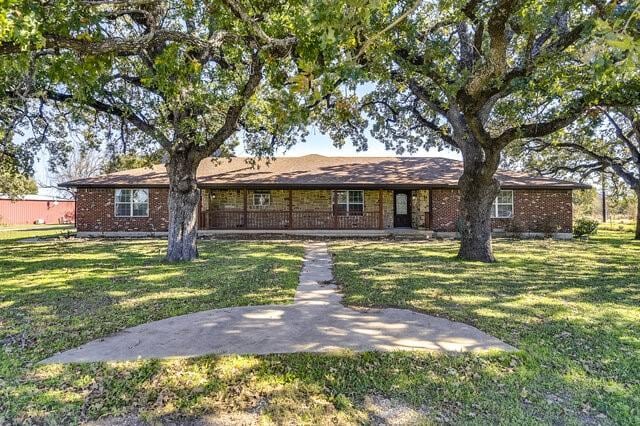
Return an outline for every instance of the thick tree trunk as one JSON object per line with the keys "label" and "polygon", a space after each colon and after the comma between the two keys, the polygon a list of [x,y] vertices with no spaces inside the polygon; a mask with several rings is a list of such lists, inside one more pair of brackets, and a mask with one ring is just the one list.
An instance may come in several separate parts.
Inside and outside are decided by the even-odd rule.
{"label": "thick tree trunk", "polygon": [[197,185],[196,172],[200,159],[196,152],[186,151],[173,152],[167,165],[169,175],[170,185],[168,204],[169,209],[168,246],[166,260],[171,261],[187,261],[195,259],[198,255],[196,242],[197,238],[197,224],[198,206],[200,195]]}
{"label": "thick tree trunk", "polygon": [[483,152],[478,148],[469,153],[469,149],[463,150],[464,170],[459,182],[460,196],[458,228],[461,238],[461,242],[458,254],[459,259],[487,262],[494,262],[495,258],[492,251],[491,232],[491,210],[493,202],[500,190],[499,182],[495,179],[494,174],[497,168],[497,159],[493,158],[488,161]]}

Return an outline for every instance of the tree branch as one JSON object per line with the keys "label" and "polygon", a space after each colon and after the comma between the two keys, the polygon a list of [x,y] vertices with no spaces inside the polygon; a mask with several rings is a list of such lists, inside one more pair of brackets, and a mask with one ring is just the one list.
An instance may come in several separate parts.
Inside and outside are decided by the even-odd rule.
{"label": "tree branch", "polygon": [[437,100],[433,100],[427,91],[420,85],[414,80],[410,80],[408,84],[410,90],[412,94],[422,102],[428,106],[437,113],[445,117],[449,111]]}
{"label": "tree branch", "polygon": [[579,118],[583,111],[580,109],[568,113],[565,115],[540,123],[532,123],[510,128],[504,131],[498,136],[491,139],[491,142],[496,145],[501,149],[506,146],[511,142],[517,139],[540,138],[548,135],[567,126]]}
{"label": "tree branch", "polygon": [[254,94],[262,79],[262,60],[261,62],[259,51],[255,51],[252,55],[252,60],[249,72],[249,76],[239,96],[240,99],[228,108],[223,125],[207,141],[203,149],[201,149],[201,154],[206,156],[220,147],[236,130],[237,124],[243,109],[247,102]]}
{"label": "tree branch", "polygon": [[[221,47],[223,42],[233,36],[225,31],[217,32],[207,40],[183,32],[170,30],[156,30],[136,37],[126,38],[110,38],[102,40],[91,40],[67,37],[51,34],[45,34],[45,43],[38,51],[44,51],[54,49],[70,49],[82,54],[105,54],[110,53],[137,52],[152,45],[168,42],[177,42],[201,49],[215,49]],[[9,55],[23,52],[23,47],[14,43],[4,42],[0,44],[0,55]]]}
{"label": "tree branch", "polygon": [[459,145],[455,141],[452,137],[448,134],[446,126],[439,126],[434,122],[424,117],[417,108],[414,107],[410,110],[419,123],[425,127],[433,131],[446,143],[453,147],[453,148],[460,149]]}
{"label": "tree branch", "polygon": [[223,0],[223,1],[236,17],[246,24],[248,29],[252,32],[262,46],[279,56],[286,56],[297,42],[297,38],[293,37],[287,37],[279,39],[273,38],[266,34],[257,21],[250,16],[241,3],[235,0]]}
{"label": "tree branch", "polygon": [[[124,119],[144,133],[156,140],[165,148],[169,147],[171,143],[167,137],[155,127],[137,115],[129,111],[124,110],[118,106],[108,104],[95,99],[86,99],[80,104],[91,107],[97,111],[101,112]],[[56,92],[51,90],[46,90],[44,100],[51,100],[62,103],[67,102],[76,103],[73,95]]]}
{"label": "tree branch", "polygon": [[384,28],[379,32],[374,34],[365,41],[359,49],[357,54],[355,56],[353,60],[357,62],[360,57],[364,55],[373,42],[382,35],[396,27],[406,19],[411,13],[415,12],[418,7],[422,2],[421,0],[417,0],[417,1],[396,19]]}
{"label": "tree branch", "polygon": [[[563,142],[551,144],[550,142],[542,141],[538,141],[544,144],[545,147],[549,147],[571,149],[578,151],[595,160],[605,168],[609,167],[610,168],[631,187],[634,188],[640,184],[640,179],[625,169],[623,164],[621,164],[620,159],[597,153],[583,145],[572,142]],[[629,162],[626,160],[621,161],[624,163]]]}
{"label": "tree branch", "polygon": [[627,147],[630,152],[634,162],[640,165],[640,152],[631,140],[627,137],[622,129],[615,120],[608,112],[605,108],[599,108],[602,112],[607,118],[614,128],[619,139],[623,141]]}

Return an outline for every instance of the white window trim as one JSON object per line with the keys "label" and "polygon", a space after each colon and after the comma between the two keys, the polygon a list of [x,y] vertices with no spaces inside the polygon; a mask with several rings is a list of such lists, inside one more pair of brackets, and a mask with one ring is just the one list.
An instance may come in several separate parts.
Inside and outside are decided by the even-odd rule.
{"label": "white window trim", "polygon": [[[364,190],[337,190],[333,193],[335,194],[333,198],[336,206],[344,204],[345,203],[338,203],[337,193],[342,192],[346,192],[347,199],[346,208],[346,216],[350,216],[350,204],[358,205],[362,205],[362,211],[358,211],[357,217],[364,214],[365,206],[365,201]],[[349,200],[349,192],[358,192],[362,193],[362,203],[351,203]]]}
{"label": "white window trim", "polygon": [[[514,190],[501,190],[500,193],[507,192],[511,193],[511,203],[498,203],[499,195],[497,196],[492,205],[492,209],[491,218],[500,219],[509,219],[513,218],[514,214]],[[499,216],[498,214],[499,210],[498,206],[503,206],[506,205],[511,206],[511,214],[508,216]]]}
{"label": "white window trim", "polygon": [[[137,218],[142,217],[149,217],[150,204],[149,195],[149,190],[146,188],[117,188],[114,192],[114,217],[121,218],[126,218],[133,217]],[[133,197],[133,193],[131,194],[130,199],[131,201],[127,203],[117,201],[117,195],[118,191],[124,191],[122,190],[128,191],[141,190],[146,191],[147,195],[147,207],[145,215],[133,215],[133,204],[134,206]],[[118,208],[117,208],[119,204],[129,204],[129,215],[119,215],[118,212]]]}
{"label": "white window trim", "polygon": [[[259,208],[263,208],[267,207],[271,205],[271,192],[269,191],[254,191],[253,194],[252,201],[253,207]],[[268,202],[265,204],[256,204],[256,195],[259,194],[264,194],[268,195]]]}

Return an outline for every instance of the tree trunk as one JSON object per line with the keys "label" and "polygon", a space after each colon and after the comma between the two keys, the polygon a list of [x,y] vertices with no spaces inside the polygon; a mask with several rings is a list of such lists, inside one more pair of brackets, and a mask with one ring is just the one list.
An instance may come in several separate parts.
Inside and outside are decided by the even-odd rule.
{"label": "tree trunk", "polygon": [[500,190],[500,184],[494,176],[499,160],[495,158],[488,158],[480,148],[463,150],[464,170],[459,182],[460,194],[458,228],[461,238],[461,242],[458,257],[465,260],[488,262],[494,262],[495,258],[492,251],[491,232],[491,209],[494,201]]}
{"label": "tree trunk", "polygon": [[195,259],[198,255],[196,242],[197,238],[197,226],[198,206],[200,195],[197,185],[196,171],[201,158],[192,150],[172,152],[167,166],[170,184],[168,204],[169,210],[168,243],[166,260],[171,261],[189,261]]}

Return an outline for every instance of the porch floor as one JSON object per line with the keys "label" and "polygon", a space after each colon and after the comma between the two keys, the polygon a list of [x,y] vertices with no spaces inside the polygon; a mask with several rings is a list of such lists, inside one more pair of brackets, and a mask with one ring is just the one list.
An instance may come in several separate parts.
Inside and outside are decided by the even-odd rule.
{"label": "porch floor", "polygon": [[317,237],[393,237],[431,238],[434,231],[409,228],[390,228],[381,230],[345,229],[333,229],[329,230],[325,229],[305,230],[252,230],[243,229],[221,230],[199,230],[197,235],[202,236],[241,235],[287,235]]}

